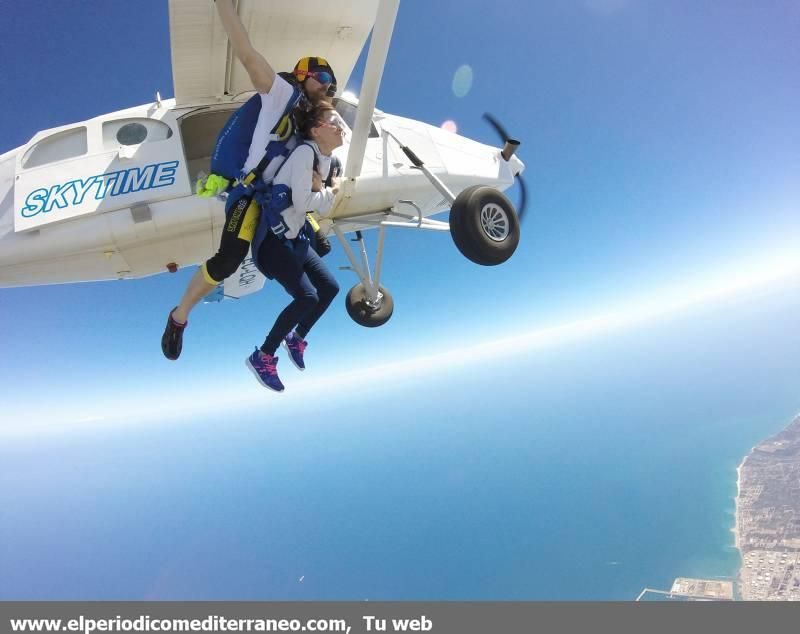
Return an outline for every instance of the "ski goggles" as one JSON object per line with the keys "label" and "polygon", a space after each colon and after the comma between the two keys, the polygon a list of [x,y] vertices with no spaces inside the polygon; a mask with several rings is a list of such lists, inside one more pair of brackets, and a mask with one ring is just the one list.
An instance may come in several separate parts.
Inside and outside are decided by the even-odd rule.
{"label": "ski goggles", "polygon": [[324,71],[311,71],[306,73],[306,78],[311,77],[321,84],[326,85],[332,84],[334,80],[333,76],[330,72]]}

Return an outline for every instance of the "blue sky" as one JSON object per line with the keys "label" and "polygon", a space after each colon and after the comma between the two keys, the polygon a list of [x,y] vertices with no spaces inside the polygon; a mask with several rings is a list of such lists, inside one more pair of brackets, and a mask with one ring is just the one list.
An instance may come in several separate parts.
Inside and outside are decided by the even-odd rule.
{"label": "blue sky", "polygon": [[[686,286],[718,285],[746,274],[767,259],[796,252],[800,231],[800,83],[799,6],[793,1],[749,2],[610,0],[568,0],[556,3],[493,2],[471,2],[401,3],[378,104],[382,110],[437,124],[454,119],[463,135],[487,142],[495,140],[480,114],[491,110],[521,141],[531,202],[521,244],[513,259],[501,267],[481,268],[463,259],[445,234],[398,231],[387,238],[384,283],[394,294],[396,313],[387,326],[370,332],[353,324],[343,311],[343,294],[356,280],[349,272],[338,273],[343,292],[310,338],[310,371],[304,381],[398,361],[445,350],[477,350],[487,342],[585,318],[645,298],[658,298]],[[159,340],[167,311],[177,302],[191,271],[123,282],[0,290],[0,343],[5,377],[0,390],[9,426],[18,426],[24,412],[55,420],[93,419],[125,406],[156,417],[177,395],[210,409],[225,396],[257,388],[243,366],[244,357],[262,338],[285,299],[275,286],[248,300],[201,307],[193,313],[183,358],[171,364],[160,355]],[[108,1],[88,11],[63,2],[2,4],[0,15],[8,28],[0,44],[5,67],[0,122],[0,152],[24,144],[37,131],[153,100],[155,92],[171,96],[167,3]],[[463,63],[474,69],[472,89],[460,99],[452,93],[452,76]],[[304,384],[286,368],[287,384],[299,392]],[[338,247],[330,259],[334,266],[346,264]]]}

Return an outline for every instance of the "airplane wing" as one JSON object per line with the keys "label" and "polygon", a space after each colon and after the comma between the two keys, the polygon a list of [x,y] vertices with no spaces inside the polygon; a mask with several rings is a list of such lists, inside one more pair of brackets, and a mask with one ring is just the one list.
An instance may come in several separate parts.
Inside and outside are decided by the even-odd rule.
{"label": "airplane wing", "polygon": [[[240,17],[254,47],[261,52],[276,72],[290,71],[302,56],[319,56],[328,60],[336,74],[339,92],[343,90],[376,19],[379,0],[238,0],[234,0]],[[234,56],[212,0],[169,0],[169,14],[174,95],[179,106],[254,90],[246,71]]]}

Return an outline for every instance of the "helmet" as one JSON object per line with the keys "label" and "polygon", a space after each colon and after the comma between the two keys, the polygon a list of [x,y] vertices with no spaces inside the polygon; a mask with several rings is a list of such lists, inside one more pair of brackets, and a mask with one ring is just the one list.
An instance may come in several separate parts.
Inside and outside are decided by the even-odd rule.
{"label": "helmet", "polygon": [[305,57],[300,59],[294,67],[293,74],[297,81],[302,83],[309,75],[309,73],[314,73],[325,72],[329,74],[331,78],[331,82],[320,82],[323,83],[330,83],[329,96],[331,93],[331,88],[335,94],[336,86],[336,79],[333,70],[327,61],[321,57]]}

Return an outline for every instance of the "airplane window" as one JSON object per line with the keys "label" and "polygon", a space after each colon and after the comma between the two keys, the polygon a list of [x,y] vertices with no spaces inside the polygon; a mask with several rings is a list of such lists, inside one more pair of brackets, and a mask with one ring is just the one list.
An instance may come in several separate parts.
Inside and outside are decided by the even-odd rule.
{"label": "airplane window", "polygon": [[129,123],[124,125],[117,131],[116,138],[122,145],[135,145],[140,144],[147,138],[147,128],[139,123]]}
{"label": "airplane window", "polygon": [[171,127],[161,121],[145,118],[131,118],[119,120],[103,122],[103,145],[106,150],[116,148],[120,145],[128,146],[159,141],[170,138],[173,133]]}
{"label": "airplane window", "polygon": [[[354,127],[357,110],[356,106],[340,99],[334,100],[335,109],[349,127],[351,132]],[[373,121],[370,128],[369,138],[381,137]]]}
{"label": "airplane window", "polygon": [[86,154],[87,150],[87,129],[83,126],[51,135],[41,140],[28,150],[22,160],[22,167],[26,169],[36,167]]}

